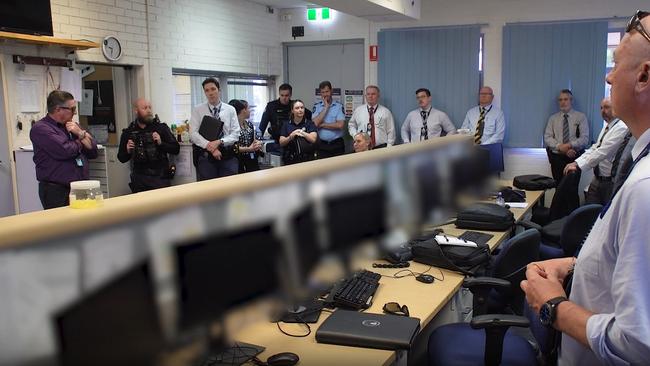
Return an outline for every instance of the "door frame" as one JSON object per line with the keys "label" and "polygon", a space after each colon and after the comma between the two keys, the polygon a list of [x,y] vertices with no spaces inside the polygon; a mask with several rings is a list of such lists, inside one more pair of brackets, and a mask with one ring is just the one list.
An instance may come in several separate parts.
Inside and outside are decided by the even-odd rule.
{"label": "door frame", "polygon": [[0,56],[0,78],[2,82],[0,86],[2,89],[2,93],[3,97],[1,102],[4,104],[4,111],[5,125],[4,127],[7,132],[7,147],[9,156],[8,163],[10,166],[14,211],[14,215],[19,213],[19,205],[17,189],[16,172],[13,142],[11,135],[12,128],[10,122],[9,113],[8,93],[7,80],[7,75],[5,71],[4,62],[3,58]]}

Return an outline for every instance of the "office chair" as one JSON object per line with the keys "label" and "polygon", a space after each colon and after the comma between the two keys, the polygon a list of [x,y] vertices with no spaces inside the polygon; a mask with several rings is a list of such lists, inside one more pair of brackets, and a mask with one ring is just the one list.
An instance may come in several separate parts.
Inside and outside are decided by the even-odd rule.
{"label": "office chair", "polygon": [[556,189],[553,199],[549,208],[539,206],[534,208],[531,221],[539,225],[543,226],[555,220],[559,219],[568,215],[579,206],[579,202],[578,187],[580,179],[580,173],[572,172],[563,177]]}
{"label": "office chair", "polygon": [[489,276],[508,281],[512,284],[508,290],[496,289],[491,290],[480,286],[471,286],[472,279],[467,279],[470,283],[470,290],[474,295],[474,308],[482,306],[481,301],[487,297],[486,302],[487,306],[480,310],[482,314],[487,312],[494,313],[500,313],[507,312],[520,315],[523,314],[524,293],[519,286],[520,281],[525,280],[525,266],[529,263],[536,261],[539,259],[541,237],[539,231],[534,229],[529,229],[515,236],[500,246],[500,250],[493,260]]}
{"label": "office chair", "polygon": [[[536,365],[544,357],[539,354],[548,354],[551,349],[550,334],[539,322],[536,313],[527,310],[523,313],[527,316],[500,314],[486,314],[478,315],[475,307],[475,314],[469,323],[456,323],[444,325],[435,329],[430,335],[428,343],[428,366],[446,366],[450,365],[463,366],[487,365],[522,366]],[[491,278],[485,278],[481,281],[486,285],[506,289],[512,286],[510,282],[501,279]],[[510,329],[510,327],[531,327],[530,336],[526,336]],[[523,307],[528,309],[527,305]]]}
{"label": "office chair", "polygon": [[541,234],[542,242],[540,246],[540,260],[570,256],[575,256],[578,249],[589,233],[602,209],[602,205],[596,204],[592,204],[582,206],[573,211],[569,216],[554,221],[543,227],[530,222],[521,222],[517,224],[527,228],[534,228],[540,230]]}

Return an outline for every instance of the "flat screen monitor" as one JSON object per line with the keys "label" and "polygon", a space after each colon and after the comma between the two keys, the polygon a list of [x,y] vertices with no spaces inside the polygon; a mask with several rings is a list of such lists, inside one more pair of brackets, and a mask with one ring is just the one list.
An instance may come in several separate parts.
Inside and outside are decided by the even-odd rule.
{"label": "flat screen monitor", "polygon": [[318,241],[317,226],[313,211],[314,209],[312,205],[307,205],[292,215],[290,219],[291,230],[294,232],[296,256],[299,269],[298,273],[301,279],[306,279],[319,262],[323,253]]}
{"label": "flat screen monitor", "polygon": [[53,31],[51,11],[50,0],[2,0],[0,7],[0,31],[38,35],[53,36]]}
{"label": "flat screen monitor", "polygon": [[159,320],[152,281],[148,262],[143,262],[124,273],[54,316],[55,329],[57,337],[59,362],[61,366],[86,365],[154,365],[158,356],[164,345],[164,339]]}
{"label": "flat screen monitor", "polygon": [[493,174],[497,174],[503,172],[505,169],[504,165],[503,150],[503,144],[499,143],[492,144],[480,145],[480,148],[488,151],[489,155],[489,172]]}
{"label": "flat screen monitor", "polygon": [[277,291],[279,287],[278,261],[283,253],[281,244],[274,234],[270,223],[219,234],[175,247],[179,294],[179,325],[181,330],[188,331],[220,319],[224,312],[237,305],[242,304],[261,296]]}
{"label": "flat screen monitor", "polygon": [[326,207],[329,238],[330,244],[329,248],[334,251],[348,251],[353,246],[366,239],[374,239],[386,232],[385,217],[386,196],[383,187],[379,187],[368,190],[343,194],[332,197],[326,198]]}

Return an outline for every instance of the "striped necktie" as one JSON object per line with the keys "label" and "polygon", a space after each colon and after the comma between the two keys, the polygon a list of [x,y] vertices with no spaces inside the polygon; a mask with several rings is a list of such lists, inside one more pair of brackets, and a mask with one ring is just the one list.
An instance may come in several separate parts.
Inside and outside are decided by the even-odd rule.
{"label": "striped necktie", "polygon": [[486,111],[485,107],[480,107],[480,115],[476,125],[476,129],[474,137],[474,142],[476,145],[480,145],[484,129]]}
{"label": "striped necktie", "polygon": [[565,113],[563,116],[563,143],[567,143],[570,142],[570,134],[568,118],[568,114]]}

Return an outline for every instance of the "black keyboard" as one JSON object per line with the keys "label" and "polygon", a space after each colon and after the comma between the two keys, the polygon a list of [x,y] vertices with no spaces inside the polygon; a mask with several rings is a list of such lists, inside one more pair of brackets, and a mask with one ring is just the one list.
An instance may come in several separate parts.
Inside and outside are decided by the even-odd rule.
{"label": "black keyboard", "polygon": [[379,285],[380,274],[370,271],[364,270],[354,274],[354,275],[341,281],[332,291],[332,298],[334,306],[355,309],[368,309],[372,304],[372,298]]}
{"label": "black keyboard", "polygon": [[486,244],[493,236],[494,235],[479,232],[471,231],[465,231],[461,236],[460,234],[459,238],[462,239],[476,243],[477,245]]}

